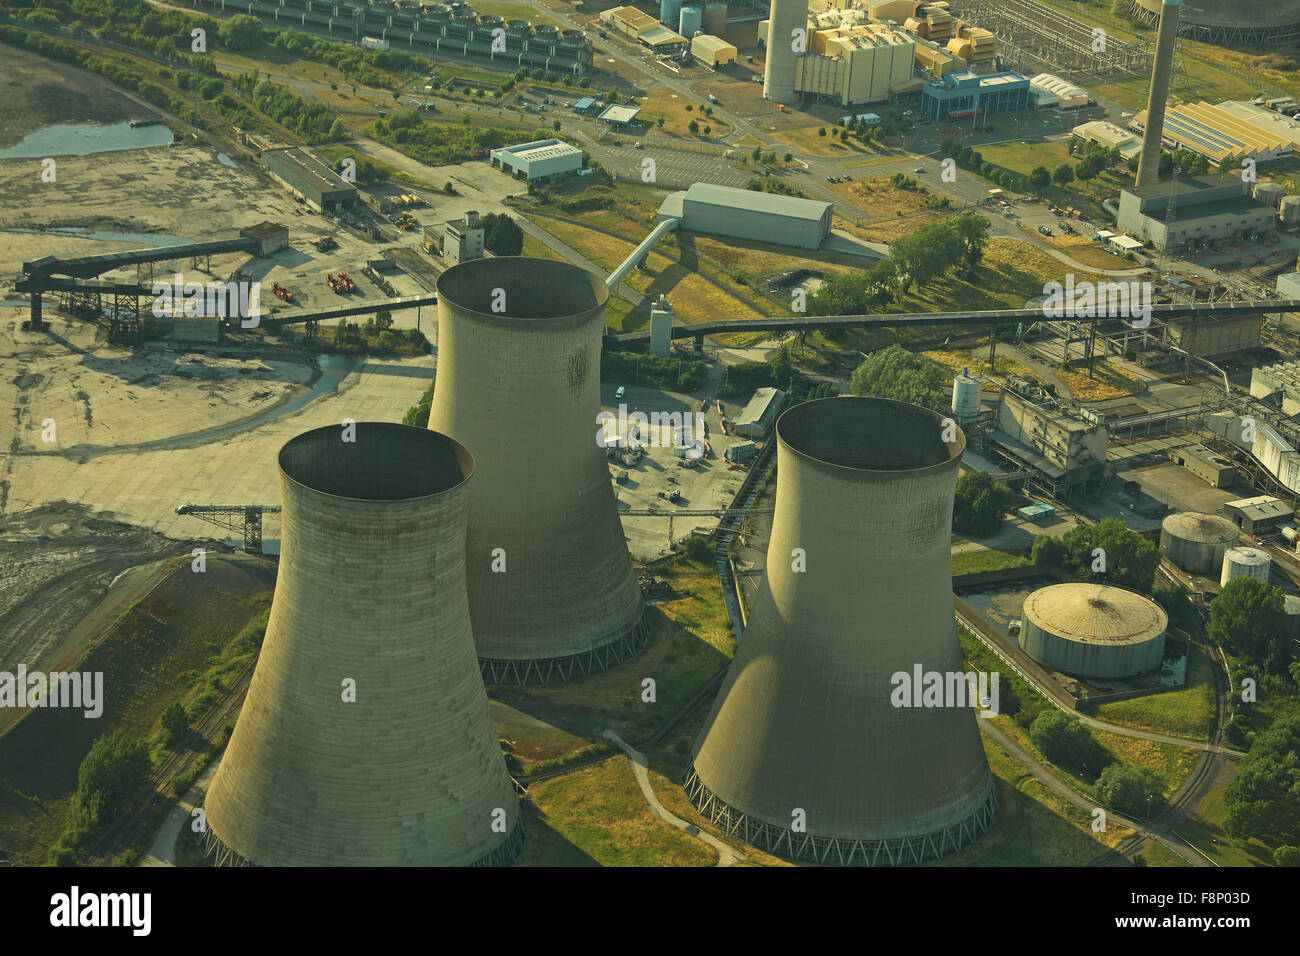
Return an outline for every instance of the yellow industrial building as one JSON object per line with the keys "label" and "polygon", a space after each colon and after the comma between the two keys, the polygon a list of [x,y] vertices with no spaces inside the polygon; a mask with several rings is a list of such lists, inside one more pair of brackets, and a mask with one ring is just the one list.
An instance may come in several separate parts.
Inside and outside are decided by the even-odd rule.
{"label": "yellow industrial building", "polygon": [[[1210,162],[1226,167],[1238,167],[1242,159],[1249,158],[1262,162],[1291,157],[1293,144],[1290,139],[1208,102],[1171,106],[1167,111],[1163,126],[1163,144],[1172,149],[1186,149],[1206,157]],[[1142,110],[1131,120],[1130,127],[1140,132],[1146,129],[1147,110]]]}
{"label": "yellow industrial building", "polygon": [[713,67],[723,66],[735,63],[737,56],[737,50],[735,46],[718,37],[702,34],[693,38],[691,42],[691,53],[694,58],[704,64]]}
{"label": "yellow industrial building", "polygon": [[670,54],[679,52],[685,49],[688,43],[687,39],[663,25],[653,17],[631,6],[620,6],[601,12],[598,20],[611,28],[636,40],[641,44],[660,54]]}

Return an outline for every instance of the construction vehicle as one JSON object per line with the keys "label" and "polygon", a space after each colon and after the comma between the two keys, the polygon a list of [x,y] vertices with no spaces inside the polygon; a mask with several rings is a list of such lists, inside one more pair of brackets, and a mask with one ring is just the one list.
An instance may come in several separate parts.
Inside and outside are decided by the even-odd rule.
{"label": "construction vehicle", "polygon": [[312,245],[319,251],[323,252],[328,251],[337,247],[337,243],[332,236],[322,236],[312,242]]}
{"label": "construction vehicle", "polygon": [[334,277],[333,273],[327,273],[326,283],[331,290],[337,294],[342,295],[345,291],[344,283]]}
{"label": "construction vehicle", "polygon": [[272,286],[272,293],[286,302],[291,303],[295,300],[292,293],[284,287],[280,286],[278,282],[273,281]]}
{"label": "construction vehicle", "polygon": [[351,280],[346,271],[342,271],[339,275],[339,282],[346,292],[350,293],[356,291],[355,283]]}

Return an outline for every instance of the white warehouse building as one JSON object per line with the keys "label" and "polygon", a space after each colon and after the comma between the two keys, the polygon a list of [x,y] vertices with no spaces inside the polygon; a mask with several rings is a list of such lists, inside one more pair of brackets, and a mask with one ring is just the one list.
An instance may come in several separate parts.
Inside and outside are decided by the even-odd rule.
{"label": "white warehouse building", "polygon": [[696,182],[685,191],[672,193],[663,202],[658,213],[658,222],[673,218],[681,220],[681,228],[701,233],[727,236],[816,250],[831,233],[832,203]]}
{"label": "white warehouse building", "polygon": [[1030,80],[1030,95],[1036,106],[1042,108],[1053,106],[1062,109],[1073,109],[1089,105],[1089,95],[1086,90],[1057,76],[1041,72]]}
{"label": "white warehouse building", "polygon": [[583,165],[583,155],[582,151],[558,139],[547,139],[494,149],[489,152],[490,164],[504,171],[527,180],[549,177],[581,169]]}

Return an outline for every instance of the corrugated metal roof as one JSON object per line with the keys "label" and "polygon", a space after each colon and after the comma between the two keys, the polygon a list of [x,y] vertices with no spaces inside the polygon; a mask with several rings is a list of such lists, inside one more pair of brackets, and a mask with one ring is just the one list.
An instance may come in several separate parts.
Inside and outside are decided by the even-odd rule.
{"label": "corrugated metal roof", "polygon": [[820,222],[827,210],[832,207],[832,203],[697,182],[690,186],[685,195],[686,203],[699,202],[717,206],[769,213],[775,215]]}

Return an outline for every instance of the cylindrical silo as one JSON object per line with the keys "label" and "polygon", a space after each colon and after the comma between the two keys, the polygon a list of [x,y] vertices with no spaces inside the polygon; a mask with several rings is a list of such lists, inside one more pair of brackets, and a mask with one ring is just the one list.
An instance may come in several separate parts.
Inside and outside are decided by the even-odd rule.
{"label": "cylindrical silo", "polygon": [[1043,587],[1027,596],[1023,606],[1020,645],[1027,654],[1056,671],[1083,678],[1114,679],[1131,677],[1154,670],[1162,664],[1168,621],[1167,614],[1158,603],[1125,588],[1091,583],[1065,583]]}
{"label": "cylindrical silo", "polygon": [[725,31],[727,19],[727,7],[725,3],[715,2],[709,2],[704,5],[702,12],[702,29],[704,33],[721,38]]}
{"label": "cylindrical silo", "polygon": [[702,9],[697,6],[682,6],[679,18],[679,26],[678,31],[681,35],[689,40],[701,29],[702,17]]}
{"label": "cylindrical silo", "polygon": [[469,261],[446,270],[438,279],[439,362],[429,427],[472,447],[478,467],[469,511],[468,584],[473,630],[485,678],[491,683],[525,683],[563,680],[606,669],[642,647],[648,634],[643,601],[619,518],[604,450],[595,442],[600,423],[599,368],[608,291],[603,278],[567,263],[520,257],[498,257]]}
{"label": "cylindrical silo", "polygon": [[[986,831],[997,813],[996,793],[969,700],[941,699],[936,707],[923,704],[913,680],[929,674],[954,675],[965,671],[951,606],[951,515],[964,435],[928,409],[883,399],[844,397],[806,402],[787,411],[777,422],[777,492],[765,575],[737,653],[702,732],[686,777],[686,792],[699,811],[731,833],[771,853],[825,863],[879,865],[919,862],[958,850]],[[901,681],[917,693],[905,702],[898,695]]]}
{"label": "cylindrical silo", "polygon": [[388,423],[362,422],[311,430],[289,441],[279,453],[282,503],[282,550],[271,616],[244,706],[206,799],[208,849],[222,862],[288,866],[448,866],[510,862],[524,840],[518,809],[476,662],[465,585],[466,518],[475,461],[463,445],[433,431]]}
{"label": "cylindrical silo", "polygon": [[1227,550],[1224,554],[1220,579],[1220,586],[1226,586],[1229,581],[1238,577],[1252,577],[1268,585],[1271,566],[1271,556],[1261,549],[1250,547],[1234,547]]}
{"label": "cylindrical silo", "polygon": [[553,39],[558,36],[558,28],[551,24],[536,24],[533,28],[533,32],[537,37]]}
{"label": "cylindrical silo", "polygon": [[967,368],[963,367],[961,373],[954,378],[951,408],[958,422],[965,422],[979,413],[982,399],[982,381],[979,377],[969,375]]}
{"label": "cylindrical silo", "polygon": [[505,25],[508,32],[522,34],[529,32],[531,26],[530,21],[518,19],[511,19],[506,21]]}
{"label": "cylindrical silo", "polygon": [[502,26],[504,19],[497,15],[486,14],[478,16],[477,23],[481,26],[490,29]]}
{"label": "cylindrical silo", "polygon": [[675,30],[680,21],[680,12],[682,8],[682,0],[660,0],[660,22],[669,28]]}
{"label": "cylindrical silo", "polygon": [[775,102],[792,104],[797,98],[794,87],[795,60],[794,43],[794,30],[807,31],[808,9],[808,0],[771,0],[769,24],[764,72],[764,97]]}
{"label": "cylindrical silo", "polygon": [[1181,512],[1166,517],[1162,523],[1160,543],[1161,549],[1176,566],[1191,573],[1215,575],[1221,568],[1224,553],[1238,541],[1239,531],[1232,521],[1222,516],[1190,512]]}

